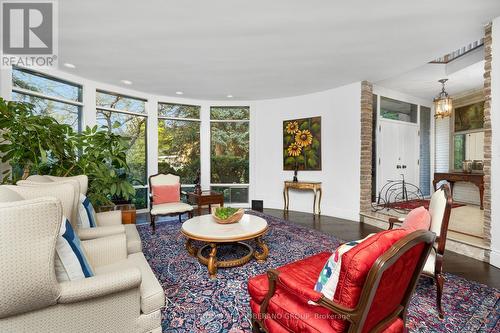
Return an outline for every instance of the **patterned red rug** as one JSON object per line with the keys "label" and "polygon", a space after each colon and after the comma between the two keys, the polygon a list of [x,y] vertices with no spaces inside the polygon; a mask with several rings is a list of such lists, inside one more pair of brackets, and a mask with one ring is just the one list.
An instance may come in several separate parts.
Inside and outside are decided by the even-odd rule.
{"label": "patterned red rug", "polygon": [[[429,208],[430,200],[426,199],[412,199],[414,200],[403,201],[391,203],[384,205],[388,208],[398,209],[405,210],[411,210],[419,207],[422,206],[426,209],[428,209]],[[460,207],[465,206],[465,204],[453,203],[451,208],[456,208]]]}
{"label": "patterned red rug", "polygon": [[[250,212],[266,219],[270,226],[269,232],[264,238],[270,249],[268,260],[262,264],[252,261],[241,267],[219,269],[217,280],[210,280],[207,275],[207,269],[185,251],[185,241],[180,232],[181,225],[176,218],[170,221],[158,223],[156,235],[152,235],[148,224],[137,225],[143,244],[143,252],[165,291],[167,303],[162,315],[163,332],[190,333],[194,332],[213,333],[223,332],[230,333],[251,332],[249,300],[246,284],[249,277],[263,273],[268,270],[322,251],[331,251],[339,245],[339,240],[330,235],[257,212]],[[421,278],[410,306],[407,321],[407,329],[412,333],[435,332],[500,332],[500,291],[496,289],[446,273],[446,279],[443,297],[443,304],[446,315],[444,320],[439,320],[436,310],[435,299],[436,289],[429,278]],[[236,250],[227,249],[227,255]]]}

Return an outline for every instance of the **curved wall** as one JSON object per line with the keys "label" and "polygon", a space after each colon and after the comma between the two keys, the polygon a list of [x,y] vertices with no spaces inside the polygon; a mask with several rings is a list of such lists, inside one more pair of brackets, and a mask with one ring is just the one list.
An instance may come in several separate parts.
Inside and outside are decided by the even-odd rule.
{"label": "curved wall", "polygon": [[[306,180],[323,181],[322,214],[358,220],[359,207],[360,147],[360,82],[321,92],[293,97],[255,101],[219,100],[200,100],[178,97],[151,95],[121,86],[104,84],[62,71],[50,70],[45,73],[83,86],[83,125],[93,126],[96,122],[95,90],[105,90],[148,100],[146,107],[148,118],[148,174],[157,173],[158,148],[157,143],[157,103],[162,102],[201,105],[201,160],[202,188],[209,188],[210,184],[210,105],[249,105],[251,110],[250,127],[250,199],[262,199],[266,208],[283,208],[283,181],[293,177],[293,172],[283,171],[282,152],[282,120],[315,116],[322,116],[322,171],[299,171],[299,179]],[[312,193],[294,193],[290,195],[290,210],[312,212]],[[11,99],[11,70],[2,70],[0,78],[0,91],[2,98]]]}

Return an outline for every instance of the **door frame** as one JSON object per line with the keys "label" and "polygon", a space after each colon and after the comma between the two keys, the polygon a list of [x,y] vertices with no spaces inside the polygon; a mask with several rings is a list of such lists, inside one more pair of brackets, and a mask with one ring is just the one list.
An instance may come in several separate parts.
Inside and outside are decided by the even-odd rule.
{"label": "door frame", "polygon": [[[432,177],[434,172],[435,162],[435,135],[434,137],[435,129],[435,120],[433,116],[434,112],[434,108],[432,101],[423,99],[402,93],[394,90],[379,86],[373,85],[372,95],[376,95],[376,114],[375,125],[375,129],[376,150],[375,154],[377,161],[376,160],[375,185],[375,194],[378,195],[377,189],[380,181],[379,168],[379,162],[378,160],[380,156],[379,143],[379,126],[381,121],[396,122],[398,123],[403,121],[381,118],[381,97],[386,97],[417,105],[417,123],[413,123],[418,129],[420,132],[420,116],[421,106],[426,107],[431,109],[430,130],[430,167],[431,173],[430,178],[430,193],[433,194],[432,181]],[[420,161],[420,144],[418,143],[418,158]],[[420,175],[420,162],[418,168],[418,172]]]}
{"label": "door frame", "polygon": [[[381,164],[382,149],[380,139],[381,127],[383,123],[394,124],[398,125],[414,127],[417,132],[417,142],[415,142],[415,155],[417,161],[421,160],[420,159],[420,123],[419,125],[420,119],[419,120],[420,111],[420,105],[418,105],[417,112],[417,123],[413,123],[382,118],[378,112],[378,118],[376,136],[377,161],[376,162],[377,166],[376,175],[376,190],[377,196],[380,189],[380,184],[385,183],[386,180],[381,179],[382,175]],[[415,175],[419,183],[414,185],[419,186],[420,182],[420,163],[418,162],[415,171]]]}

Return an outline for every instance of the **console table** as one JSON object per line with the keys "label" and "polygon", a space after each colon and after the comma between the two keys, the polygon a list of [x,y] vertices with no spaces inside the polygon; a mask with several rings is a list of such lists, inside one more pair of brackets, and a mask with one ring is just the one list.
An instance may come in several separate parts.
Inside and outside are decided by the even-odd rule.
{"label": "console table", "polygon": [[479,188],[480,202],[480,209],[483,210],[484,208],[483,204],[484,190],[484,174],[480,173],[475,173],[453,172],[449,172],[445,173],[434,173],[433,186],[436,191],[436,186],[439,182],[444,180],[449,182],[451,191],[453,194],[453,189],[454,183],[460,181],[465,182],[469,182],[475,184]]}
{"label": "console table", "polygon": [[320,209],[322,193],[321,182],[314,182],[300,181],[296,182],[290,181],[285,181],[284,184],[283,197],[284,195],[284,210],[288,212],[289,206],[289,188],[303,191],[313,191],[314,195],[313,208],[313,214],[321,214],[321,207]]}

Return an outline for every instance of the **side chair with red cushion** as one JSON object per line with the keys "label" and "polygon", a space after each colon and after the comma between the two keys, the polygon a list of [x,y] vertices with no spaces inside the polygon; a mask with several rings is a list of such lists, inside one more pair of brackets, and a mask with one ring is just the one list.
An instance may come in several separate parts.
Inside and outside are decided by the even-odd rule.
{"label": "side chair with red cushion", "polygon": [[181,222],[181,216],[186,213],[190,219],[192,216],[193,207],[190,205],[181,201],[181,191],[180,176],[169,174],[159,174],[151,175],[149,178],[150,206],[150,219],[153,232],[154,234],[156,230],[156,218],[160,216],[166,216],[179,215],[179,222]]}
{"label": "side chair with red cushion", "polygon": [[331,253],[323,252],[299,261],[269,271],[265,274],[251,278],[248,283],[248,289],[251,297],[250,304],[252,312],[253,332],[314,332],[319,333],[342,332],[404,332],[405,320],[408,305],[425,262],[428,256],[435,238],[432,232],[423,230],[413,231],[397,229],[380,232],[372,236],[343,254],[339,279],[333,299],[329,299],[313,289],[318,277]]}

